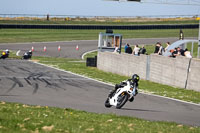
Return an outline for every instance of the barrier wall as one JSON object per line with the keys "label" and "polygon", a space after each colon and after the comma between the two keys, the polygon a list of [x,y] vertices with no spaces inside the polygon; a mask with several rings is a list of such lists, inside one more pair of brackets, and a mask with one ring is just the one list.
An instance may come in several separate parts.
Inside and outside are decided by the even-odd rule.
{"label": "barrier wall", "polygon": [[143,79],[149,80],[155,82],[172,86],[200,91],[200,60],[196,59],[189,59],[185,57],[170,58],[168,57],[156,55],[144,55],[136,56],[122,53],[122,54],[107,52],[98,52],[98,56],[97,65],[98,69],[105,71],[127,76],[130,76],[135,73],[137,74]]}
{"label": "barrier wall", "polygon": [[188,89],[197,90],[195,91],[200,91],[200,60],[198,59],[192,59],[191,62],[189,72],[187,86],[186,88]]}
{"label": "barrier wall", "polygon": [[187,78],[187,74],[189,62],[190,59],[183,57],[171,58],[163,56],[154,55],[150,55],[150,81],[157,82],[157,83],[166,84],[171,86],[175,86],[183,88],[185,88],[185,83]]}
{"label": "barrier wall", "polygon": [[107,52],[98,52],[97,65],[98,69],[108,72],[110,72],[122,75],[128,76],[132,76],[133,73],[139,74],[141,78],[145,79],[146,77],[146,65],[147,56],[143,55],[139,56],[135,56],[127,54],[122,53],[122,54]]}

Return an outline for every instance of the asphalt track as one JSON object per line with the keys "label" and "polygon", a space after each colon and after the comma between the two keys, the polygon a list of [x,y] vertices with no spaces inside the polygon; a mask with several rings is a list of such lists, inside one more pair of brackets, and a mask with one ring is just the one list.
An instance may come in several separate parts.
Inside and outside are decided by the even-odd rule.
{"label": "asphalt track", "polygon": [[[104,107],[104,102],[109,92],[113,87],[90,79],[79,76],[66,72],[61,71],[38,64],[33,63],[28,61],[20,60],[0,60],[0,101],[17,102],[26,104],[58,107],[65,108],[69,108],[88,111],[88,112],[105,113],[113,113],[119,115],[123,115],[136,117],[145,119],[149,120],[164,121],[169,121],[176,122],[182,124],[196,126],[200,126],[200,106],[182,102],[164,98],[143,94],[138,94],[133,103],[128,102],[123,108],[119,110],[114,108],[109,109]],[[62,57],[80,58],[82,53],[93,49],[93,47],[88,47],[91,45],[96,45],[91,41],[74,41],[72,42],[58,42],[59,44],[63,43],[67,46],[70,45],[71,49],[66,47],[65,51],[63,52],[68,53]],[[21,48],[25,50],[33,44],[13,44],[9,45],[10,49],[17,50]],[[52,49],[58,45],[57,43],[49,43],[48,47],[52,44]],[[75,46],[80,42],[79,51],[76,51],[74,46]],[[42,48],[44,43],[38,44],[34,42],[34,45]],[[48,56],[52,56],[50,51],[47,55],[48,50],[45,55]],[[5,45],[1,43],[0,48],[2,49]],[[38,50],[38,55],[43,53]]]}
{"label": "asphalt track", "polygon": [[[86,41],[82,40],[84,41],[73,41],[55,42],[47,42],[39,43],[41,42],[27,43],[0,43],[0,49],[5,49],[14,50],[16,51],[21,50],[20,55],[24,55],[22,54],[32,49],[32,47],[34,47],[34,51],[33,56],[39,56],[58,57],[64,57],[69,58],[80,59],[82,55],[86,52],[97,49],[98,41],[96,40],[90,40]],[[123,39],[123,44],[128,43],[132,46],[136,44],[154,44],[159,41],[160,42],[164,43],[168,41],[173,42],[177,40],[177,38],[151,38],[147,39]],[[62,47],[60,52],[58,52],[58,46]],[[47,49],[45,53],[44,50],[44,49],[45,45]],[[78,45],[79,50],[76,50],[76,48]]]}

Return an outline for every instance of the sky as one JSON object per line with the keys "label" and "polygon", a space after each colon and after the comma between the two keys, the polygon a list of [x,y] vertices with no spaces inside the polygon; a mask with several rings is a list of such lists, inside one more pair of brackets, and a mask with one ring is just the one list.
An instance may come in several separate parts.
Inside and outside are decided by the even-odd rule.
{"label": "sky", "polygon": [[183,5],[173,4],[175,5],[161,4],[144,3],[130,2],[117,2],[98,0],[0,0],[0,14],[39,14],[44,15],[42,14],[59,15],[65,15],[88,16],[147,16],[178,15],[196,15],[200,14],[200,6]]}

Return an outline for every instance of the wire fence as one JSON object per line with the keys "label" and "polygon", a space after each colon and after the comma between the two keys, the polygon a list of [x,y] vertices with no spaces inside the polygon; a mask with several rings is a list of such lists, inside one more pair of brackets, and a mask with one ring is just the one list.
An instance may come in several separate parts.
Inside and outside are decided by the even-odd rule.
{"label": "wire fence", "polygon": [[119,22],[132,22],[149,21],[160,21],[185,20],[194,20],[199,17],[197,16],[199,15],[173,15],[147,16],[93,16],[75,15],[59,15],[41,14],[0,14],[0,20],[29,20],[34,21],[32,20],[43,21],[81,21],[97,21],[104,22],[108,21]]}

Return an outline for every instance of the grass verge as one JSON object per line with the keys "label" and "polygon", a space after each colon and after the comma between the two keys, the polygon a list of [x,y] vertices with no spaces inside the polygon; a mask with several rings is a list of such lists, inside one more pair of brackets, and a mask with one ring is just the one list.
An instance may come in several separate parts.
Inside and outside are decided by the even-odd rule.
{"label": "grass verge", "polygon": [[[3,43],[7,43],[26,42],[42,42],[59,41],[63,41],[82,40],[97,40],[100,32],[105,32],[105,30],[82,30],[52,29],[0,29],[0,42]],[[124,39],[129,38],[158,38],[179,37],[179,34],[180,30],[178,29],[168,29],[164,30],[162,29],[150,29],[148,30],[114,30],[114,33],[118,33],[122,34]],[[183,30],[185,38],[186,37],[197,37],[198,35],[198,29],[185,29]]]}
{"label": "grass verge", "polygon": [[97,133],[126,133],[130,132],[139,133],[149,132],[162,133],[167,133],[171,132],[176,133],[196,133],[200,132],[200,127],[194,127],[186,126],[174,123],[164,122],[152,122],[145,120],[134,118],[122,116],[118,116],[111,114],[102,114],[90,113],[82,111],[77,111],[69,109],[64,109],[48,107],[34,106],[27,105],[21,104],[0,102],[0,132],[12,132],[19,133],[24,132],[31,133],[29,132],[35,133],[52,132],[52,133],[56,132],[71,133],[86,133],[90,132]]}

